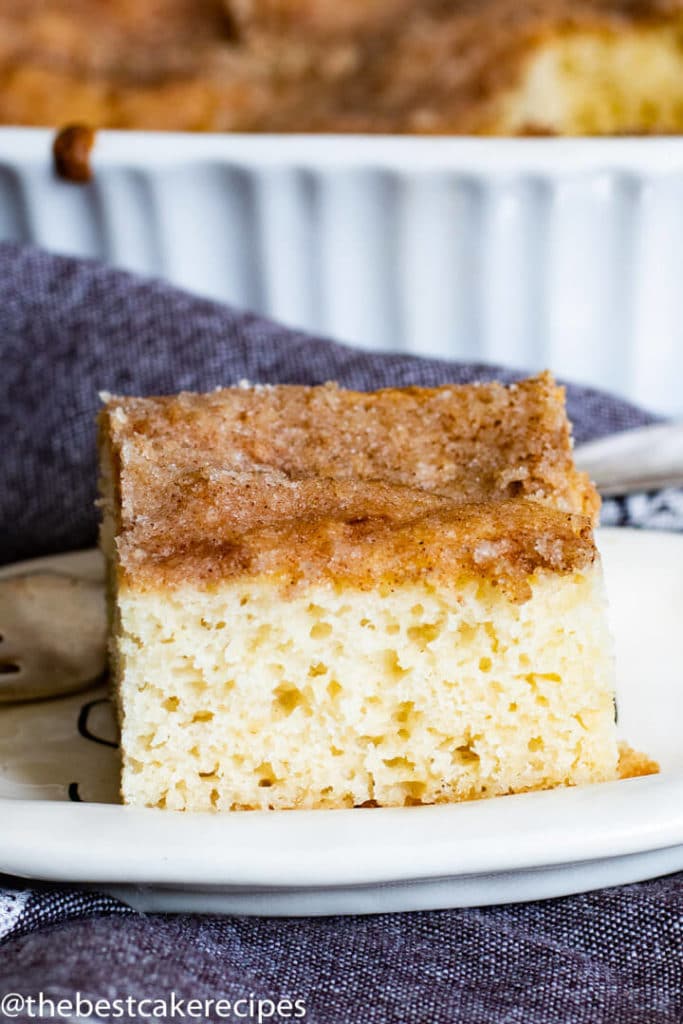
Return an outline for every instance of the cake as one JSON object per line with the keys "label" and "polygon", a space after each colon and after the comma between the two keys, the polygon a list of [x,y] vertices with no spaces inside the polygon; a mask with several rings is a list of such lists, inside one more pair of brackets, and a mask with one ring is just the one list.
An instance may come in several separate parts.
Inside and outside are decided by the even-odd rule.
{"label": "cake", "polygon": [[683,0],[197,0],[156,0],[144,4],[123,0],[25,0],[20,4],[0,0],[0,123],[60,126],[81,121],[94,127],[218,131],[353,132],[499,135],[546,134],[680,133],[683,129]]}
{"label": "cake", "polygon": [[107,396],[100,418],[102,545],[109,567],[110,661],[121,726],[123,800],[131,804],[190,810],[329,808],[457,801],[617,778],[619,758],[614,717],[614,672],[601,569],[592,531],[600,503],[591,482],[574,467],[562,389],[546,374],[520,383],[388,389],[365,393],[327,386],[241,386],[199,394],[144,398]]}

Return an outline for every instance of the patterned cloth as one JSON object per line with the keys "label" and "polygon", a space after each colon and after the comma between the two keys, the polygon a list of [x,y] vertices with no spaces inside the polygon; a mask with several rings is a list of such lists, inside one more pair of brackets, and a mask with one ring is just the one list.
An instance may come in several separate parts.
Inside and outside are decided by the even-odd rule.
{"label": "patterned cloth", "polygon": [[[180,999],[299,998],[306,1004],[306,1020],[322,1024],[447,1024],[513,1024],[666,1024],[683,1021],[683,877],[672,877],[554,901],[504,907],[362,917],[282,920],[139,915],[106,895],[0,878],[0,992],[45,993],[55,999],[81,993],[88,998],[167,998],[173,990]],[[0,491],[0,563],[90,545],[95,540],[95,453],[93,424],[98,392],[147,393],[210,388],[239,381],[317,383],[330,379],[359,389],[391,384],[437,384],[519,376],[501,368],[364,352],[321,340],[101,266],[7,245],[0,247],[0,436],[3,476]],[[578,442],[653,421],[651,417],[627,404],[589,389],[569,387],[568,404]],[[672,491],[606,502],[604,522],[683,529],[683,495]],[[203,1020],[224,1019],[210,1010]]]}

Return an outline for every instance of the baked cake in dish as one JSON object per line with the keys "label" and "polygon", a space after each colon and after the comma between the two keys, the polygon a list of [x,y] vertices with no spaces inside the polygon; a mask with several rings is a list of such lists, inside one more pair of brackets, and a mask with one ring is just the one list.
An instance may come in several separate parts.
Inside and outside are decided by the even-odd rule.
{"label": "baked cake in dish", "polygon": [[62,126],[79,120],[95,127],[213,131],[355,132],[517,135],[531,133],[573,135],[621,133],[677,133],[683,131],[683,0],[156,0],[144,3],[121,0],[0,1],[0,123]]}
{"label": "baked cake in dish", "polygon": [[613,662],[601,570],[592,532],[600,502],[589,480],[574,468],[562,390],[546,375],[509,386],[491,384],[353,392],[334,386],[242,386],[213,392],[149,398],[108,397],[101,415],[102,543],[109,565],[112,670],[121,723],[124,802],[179,809],[325,808],[452,801],[614,779],[618,775]]}

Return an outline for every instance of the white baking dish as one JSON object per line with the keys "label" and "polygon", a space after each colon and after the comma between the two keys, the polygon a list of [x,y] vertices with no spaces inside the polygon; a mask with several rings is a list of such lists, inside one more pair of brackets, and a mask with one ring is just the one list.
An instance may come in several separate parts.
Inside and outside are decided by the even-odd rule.
{"label": "white baking dish", "polygon": [[100,257],[122,267],[162,276],[187,289],[270,315],[289,324],[371,348],[503,362],[530,369],[550,366],[557,374],[607,388],[663,413],[683,414],[683,139],[520,140],[214,135],[100,132],[94,153],[95,179],[87,186],[70,185],[54,178],[50,156],[52,133],[44,130],[0,128],[0,238],[34,242],[58,251]]}

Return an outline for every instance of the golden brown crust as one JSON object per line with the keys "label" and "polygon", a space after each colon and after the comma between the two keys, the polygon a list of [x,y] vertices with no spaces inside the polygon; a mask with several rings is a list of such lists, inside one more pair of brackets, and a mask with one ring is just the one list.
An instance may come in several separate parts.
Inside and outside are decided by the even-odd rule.
{"label": "golden brown crust", "polygon": [[660,770],[659,764],[647,755],[633,749],[627,743],[623,742],[619,744],[619,752],[618,775],[620,779],[627,779],[658,774]]}
{"label": "golden brown crust", "polygon": [[205,583],[240,574],[278,576],[286,583],[325,578],[367,586],[409,579],[445,580],[461,575],[489,579],[522,599],[528,595],[528,578],[538,571],[570,572],[588,565],[595,556],[590,516],[597,512],[597,496],[590,482],[574,469],[562,392],[547,375],[509,387],[497,384],[421,389],[388,389],[372,393],[345,391],[334,386],[223,389],[207,395],[182,394],[175,397],[109,399],[101,417],[102,436],[111,453],[120,500],[118,549],[122,576],[145,586],[181,584],[185,579]]}
{"label": "golden brown crust", "polygon": [[[127,453],[144,456],[143,466],[164,463],[196,471],[199,452],[202,467],[239,472],[278,472],[290,480],[322,477],[336,480],[373,481],[429,492],[458,501],[485,501],[491,498],[530,497],[564,510],[597,517],[599,497],[585,474],[577,472],[573,463],[570,426],[565,413],[563,390],[548,373],[508,386],[497,383],[424,388],[411,387],[359,392],[342,389],[333,384],[316,387],[295,386],[228,388],[201,395],[186,393],[171,397],[115,398],[106,405],[116,446],[132,443]],[[146,480],[139,482],[139,500],[145,500]]]}
{"label": "golden brown crust", "polygon": [[619,33],[626,28],[640,28],[683,16],[682,0],[271,0],[56,0],[25,0],[20,4],[0,1],[0,122],[60,125],[77,119],[102,127],[196,130],[250,130],[462,133],[495,131],[498,97],[516,84],[528,56],[541,41],[577,30]]}

